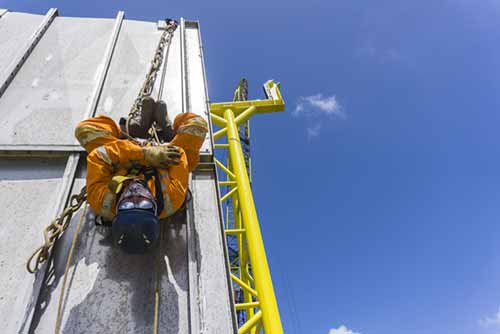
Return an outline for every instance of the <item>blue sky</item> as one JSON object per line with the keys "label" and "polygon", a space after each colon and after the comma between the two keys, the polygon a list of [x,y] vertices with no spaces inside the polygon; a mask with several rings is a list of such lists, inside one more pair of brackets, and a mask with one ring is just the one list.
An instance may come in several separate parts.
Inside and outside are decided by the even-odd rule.
{"label": "blue sky", "polygon": [[252,147],[255,197],[285,330],[291,334],[408,334],[461,333],[500,334],[500,207],[499,89],[500,85],[500,4],[496,1],[311,1],[296,3],[285,1],[206,1],[197,3],[188,1],[26,1],[0,0],[0,7],[44,14],[49,7],[58,7],[62,16],[114,17],[119,9],[124,10],[128,18],[156,21],[160,16],[183,17],[201,20],[210,98],[214,101],[230,101],[233,88],[242,75],[250,79],[250,97],[261,98],[261,84],[270,77],[280,81],[287,106],[286,113],[256,116],[252,122]]}

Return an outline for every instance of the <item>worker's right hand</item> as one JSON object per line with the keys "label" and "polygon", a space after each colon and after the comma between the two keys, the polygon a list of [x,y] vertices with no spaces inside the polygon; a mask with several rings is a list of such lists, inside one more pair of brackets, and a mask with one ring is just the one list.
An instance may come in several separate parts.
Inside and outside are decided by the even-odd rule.
{"label": "worker's right hand", "polygon": [[179,159],[181,156],[179,148],[173,145],[169,144],[162,144],[164,145],[144,147],[143,149],[144,155],[145,160],[148,167],[161,168],[166,168],[170,166],[179,164]]}

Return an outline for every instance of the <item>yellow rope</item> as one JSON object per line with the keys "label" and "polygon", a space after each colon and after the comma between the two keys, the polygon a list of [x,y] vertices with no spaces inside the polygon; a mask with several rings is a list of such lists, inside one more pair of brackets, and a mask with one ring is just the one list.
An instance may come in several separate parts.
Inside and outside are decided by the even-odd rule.
{"label": "yellow rope", "polygon": [[67,278],[73,254],[76,247],[77,238],[83,221],[86,215],[87,205],[85,205],[78,223],[73,237],[71,246],[70,250],[66,264],[63,281],[58,305],[56,323],[55,330],[55,334],[57,334],[60,332],[60,328],[62,317],[62,308],[64,300],[64,293],[66,288]]}
{"label": "yellow rope", "polygon": [[159,320],[159,306],[160,302],[161,280],[161,265],[162,251],[161,253],[163,243],[164,227],[165,223],[160,223],[160,235],[158,247],[158,252],[156,262],[156,278],[155,295],[154,318],[153,330],[153,334],[158,334]]}

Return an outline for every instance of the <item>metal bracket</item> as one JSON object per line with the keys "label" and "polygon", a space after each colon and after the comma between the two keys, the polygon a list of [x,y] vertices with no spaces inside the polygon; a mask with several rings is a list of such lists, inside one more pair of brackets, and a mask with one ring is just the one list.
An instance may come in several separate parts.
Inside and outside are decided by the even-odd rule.
{"label": "metal bracket", "polygon": [[176,20],[169,18],[167,18],[163,20],[158,20],[157,25],[157,29],[160,30],[166,30],[167,28],[167,22],[172,21],[174,21],[178,23]]}
{"label": "metal bracket", "polygon": [[268,80],[263,86],[264,92],[267,98],[267,99],[275,101],[282,101],[283,100],[280,92],[280,83],[276,83],[272,80]]}
{"label": "metal bracket", "polygon": [[210,106],[210,110],[213,115],[222,116],[226,109],[231,109],[236,117],[246,111],[251,107],[255,107],[255,113],[262,113],[279,112],[284,111],[284,102],[280,90],[280,85],[272,80],[268,80],[264,85],[264,91],[267,99],[261,100],[252,100],[231,102],[213,103]]}
{"label": "metal bracket", "polygon": [[166,30],[167,27],[166,20],[158,20],[157,25],[157,29],[160,30]]}

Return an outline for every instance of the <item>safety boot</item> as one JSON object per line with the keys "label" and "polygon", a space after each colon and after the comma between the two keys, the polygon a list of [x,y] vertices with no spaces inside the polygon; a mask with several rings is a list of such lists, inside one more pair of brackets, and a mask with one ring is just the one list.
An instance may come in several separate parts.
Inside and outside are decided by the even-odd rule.
{"label": "safety boot", "polygon": [[175,134],[173,128],[172,123],[168,115],[167,106],[164,101],[161,100],[156,102],[153,112],[153,119],[156,123],[158,130],[158,134],[160,138],[163,142],[170,142],[174,138]]}
{"label": "safety boot", "polygon": [[[155,106],[155,102],[153,98],[149,96],[147,96],[142,99],[142,106],[141,111],[138,112],[130,119],[128,131],[130,136],[137,138],[148,139],[148,132],[152,124],[153,120],[153,110]],[[126,132],[126,119],[122,118],[120,120],[120,127],[123,129],[121,130]]]}

